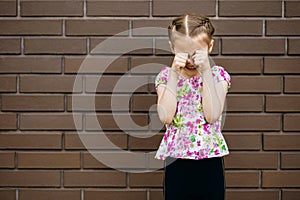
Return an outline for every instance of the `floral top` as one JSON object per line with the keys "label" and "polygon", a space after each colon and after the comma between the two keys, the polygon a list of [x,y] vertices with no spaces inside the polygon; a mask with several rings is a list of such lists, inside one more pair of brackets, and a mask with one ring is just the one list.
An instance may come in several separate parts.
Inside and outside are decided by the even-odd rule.
{"label": "floral top", "polygon": [[[185,158],[199,160],[204,158],[219,157],[229,154],[228,146],[221,132],[221,127],[222,115],[220,115],[219,119],[212,124],[208,123],[205,118],[202,108],[202,88],[203,84],[202,77],[195,76],[191,78],[187,79],[179,75],[177,85],[177,106],[175,115],[171,124],[165,124],[166,128],[166,131],[162,139],[159,147],[154,158],[161,160],[165,160],[168,156],[176,158]],[[228,91],[230,90],[231,84],[231,77],[223,67],[215,65],[211,68],[214,81],[218,82],[224,80],[228,82]],[[159,74],[155,78],[155,85],[156,91],[159,84],[167,84],[170,67],[163,67]]]}

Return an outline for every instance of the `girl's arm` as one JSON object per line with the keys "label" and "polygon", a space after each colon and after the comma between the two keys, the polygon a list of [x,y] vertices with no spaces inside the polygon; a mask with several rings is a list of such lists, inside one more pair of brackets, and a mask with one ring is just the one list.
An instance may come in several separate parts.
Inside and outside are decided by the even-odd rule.
{"label": "girl's arm", "polygon": [[157,109],[160,120],[165,124],[169,124],[172,123],[173,118],[175,114],[177,105],[177,99],[176,95],[177,91],[177,84],[178,74],[174,70],[170,70],[169,77],[167,84],[160,84],[157,89],[158,100],[157,101]]}
{"label": "girl's arm", "polygon": [[225,80],[215,83],[214,79],[213,78],[212,72],[210,67],[206,68],[202,73],[203,79],[203,81],[202,102],[204,115],[207,122],[212,123],[214,123],[219,118],[223,111],[226,95],[228,91],[227,90],[228,84]]}
{"label": "girl's arm", "polygon": [[175,115],[177,106],[177,86],[178,76],[185,65],[187,61],[188,55],[187,53],[176,53],[171,67],[169,71],[168,80],[166,84],[162,84],[158,85],[157,90],[158,99],[157,102],[157,109],[160,120],[165,124],[169,124],[172,123],[174,115]]}

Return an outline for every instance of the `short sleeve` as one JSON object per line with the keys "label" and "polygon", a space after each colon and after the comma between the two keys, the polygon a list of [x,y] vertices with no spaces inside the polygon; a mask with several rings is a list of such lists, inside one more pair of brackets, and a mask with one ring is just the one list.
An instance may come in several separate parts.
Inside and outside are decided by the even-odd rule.
{"label": "short sleeve", "polygon": [[157,87],[161,84],[166,84],[168,80],[169,72],[169,68],[167,67],[163,67],[160,72],[159,72],[155,78],[155,88],[157,92]]}
{"label": "short sleeve", "polygon": [[231,85],[231,78],[229,73],[221,66],[214,66],[212,70],[213,75],[216,82],[218,82],[224,80],[228,83],[228,90],[226,91],[230,91]]}

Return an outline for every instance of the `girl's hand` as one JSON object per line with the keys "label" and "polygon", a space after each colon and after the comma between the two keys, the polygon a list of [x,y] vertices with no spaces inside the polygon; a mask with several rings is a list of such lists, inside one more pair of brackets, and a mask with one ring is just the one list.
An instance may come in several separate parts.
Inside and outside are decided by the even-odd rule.
{"label": "girl's hand", "polygon": [[175,72],[176,70],[177,74],[180,74],[181,70],[185,67],[188,57],[188,53],[176,53],[173,61],[171,69],[172,68]]}
{"label": "girl's hand", "polygon": [[194,55],[192,57],[193,60],[195,65],[196,65],[198,69],[201,73],[206,70],[210,68],[210,65],[208,57],[208,51],[205,49],[198,49],[200,50],[196,50]]}

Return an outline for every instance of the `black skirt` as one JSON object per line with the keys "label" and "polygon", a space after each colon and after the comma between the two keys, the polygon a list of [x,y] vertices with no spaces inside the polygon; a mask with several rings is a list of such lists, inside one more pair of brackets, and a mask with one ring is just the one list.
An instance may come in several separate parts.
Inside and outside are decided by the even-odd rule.
{"label": "black skirt", "polygon": [[164,186],[163,191],[165,200],[225,200],[225,187],[224,164],[223,157],[206,158],[199,160],[168,157],[167,157],[164,163],[165,172],[164,177]]}

